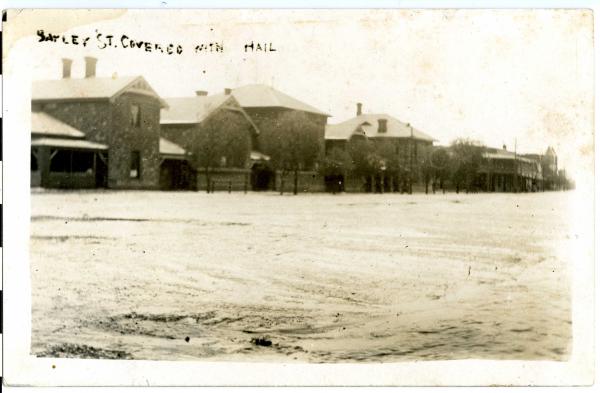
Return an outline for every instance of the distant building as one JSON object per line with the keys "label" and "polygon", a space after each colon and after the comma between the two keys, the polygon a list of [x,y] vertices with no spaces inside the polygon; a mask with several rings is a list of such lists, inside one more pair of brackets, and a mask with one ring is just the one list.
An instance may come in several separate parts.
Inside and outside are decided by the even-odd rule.
{"label": "distant building", "polygon": [[514,152],[508,151],[505,146],[501,149],[488,147],[484,147],[482,155],[482,164],[479,170],[480,178],[479,182],[485,190],[495,192],[511,192],[534,191],[543,191],[543,186],[542,157],[535,155],[519,155]]}
{"label": "distant building", "polygon": [[555,151],[552,147],[548,147],[545,153],[542,157],[542,163],[546,171],[546,175],[558,175],[558,160],[557,155]]}
{"label": "distant building", "polygon": [[[36,165],[31,165],[42,171],[39,184],[45,187],[100,187],[138,189],[156,189],[159,185],[159,169],[161,158],[159,148],[159,110],[167,105],[141,76],[96,78],[96,58],[86,57],[85,78],[71,79],[71,60],[63,58],[63,79],[34,82],[32,88],[32,128],[32,159],[36,157]],[[90,158],[82,158],[77,152],[85,147],[88,157],[93,145],[97,148],[93,156],[94,183],[88,176],[81,176],[82,163]],[[62,142],[48,135],[55,134],[66,140],[66,125],[82,134],[77,136],[78,142]],[[71,129],[70,133],[74,138],[75,134]],[[32,180],[37,177],[32,172]],[[34,129],[41,125],[43,129]]]}
{"label": "distant building", "polygon": [[560,187],[558,164],[558,159],[555,150],[549,146],[544,154],[525,154],[522,156],[534,159],[541,163],[541,172],[542,182],[540,185],[542,190],[558,190]]}
{"label": "distant building", "polygon": [[250,170],[253,164],[268,161],[268,157],[258,151],[259,130],[228,89],[222,94],[209,95],[204,91],[197,91],[196,96],[165,99],[169,107],[161,110],[161,136],[171,143],[175,143],[186,150],[187,160],[165,160],[163,179],[179,179],[163,188],[173,188],[203,189],[214,186],[209,181],[218,189],[228,189],[239,190],[251,187]]}
{"label": "distant building", "polygon": [[[364,183],[359,184],[359,189],[366,191],[374,190],[379,192],[400,191],[407,191],[412,187],[412,183],[417,183],[421,180],[420,171],[420,166],[433,145],[434,138],[410,125],[399,120],[387,114],[366,114],[362,112],[362,104],[357,102],[357,111],[356,116],[339,124],[327,125],[325,137],[325,154],[330,154],[333,149],[347,150],[354,140],[368,140],[373,142],[376,148],[385,149],[393,155],[394,161],[401,170],[393,170],[383,163],[380,170],[371,177],[364,178]],[[333,179],[325,179],[329,182],[344,183],[342,188],[348,190],[348,179],[342,179],[340,175]],[[328,184],[329,188],[336,186],[332,184]]]}

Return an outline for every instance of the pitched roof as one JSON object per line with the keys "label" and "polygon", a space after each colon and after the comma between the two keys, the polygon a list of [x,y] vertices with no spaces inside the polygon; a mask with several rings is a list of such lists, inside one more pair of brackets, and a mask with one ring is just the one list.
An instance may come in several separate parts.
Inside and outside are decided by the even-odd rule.
{"label": "pitched roof", "polygon": [[200,123],[216,109],[225,103],[228,99],[232,99],[231,96],[223,94],[215,94],[217,95],[173,98],[165,98],[168,108],[162,108],[160,115],[160,124],[193,124]]}
{"label": "pitched roof", "polygon": [[269,86],[260,84],[251,84],[233,89],[231,94],[235,97],[243,108],[278,107],[292,109],[316,114],[324,116],[329,116],[328,114],[314,107],[302,102],[275,89]]}
{"label": "pitched roof", "polygon": [[81,131],[55,118],[44,112],[31,112],[31,133],[36,134],[41,134],[53,137],[59,136],[73,138],[82,138],[86,135]]}
{"label": "pitched roof", "polygon": [[80,139],[47,138],[36,138],[31,140],[31,146],[44,146],[66,148],[84,150],[106,150],[108,149],[107,145],[102,144]]}
{"label": "pitched roof", "polygon": [[[345,140],[350,138],[354,134],[363,134],[370,138],[410,138],[412,129],[412,136],[414,139],[433,142],[435,139],[427,134],[410,126],[408,123],[404,123],[389,115],[385,114],[362,114],[339,124],[329,125],[326,126],[325,139],[341,139]],[[387,120],[387,131],[383,133],[378,132],[378,126],[380,118]]]}
{"label": "pitched roof", "polygon": [[131,91],[143,94],[152,95],[158,98],[164,107],[164,102],[145,80],[142,76],[123,76],[121,77],[100,77],[78,78],[66,78],[55,80],[34,81],[32,87],[32,101],[49,101],[72,100],[99,99],[113,99],[126,91]]}
{"label": "pitched roof", "polygon": [[161,137],[159,141],[159,153],[163,155],[180,156],[185,156],[185,149],[178,145],[166,139]]}

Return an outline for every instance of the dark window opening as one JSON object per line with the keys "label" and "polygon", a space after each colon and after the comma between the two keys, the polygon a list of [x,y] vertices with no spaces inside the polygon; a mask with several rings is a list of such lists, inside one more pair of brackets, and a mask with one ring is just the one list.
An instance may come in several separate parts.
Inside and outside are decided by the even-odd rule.
{"label": "dark window opening", "polygon": [[63,150],[55,150],[51,150],[50,169],[51,172],[70,172],[71,152]]}
{"label": "dark window opening", "polygon": [[36,156],[34,152],[32,152],[31,155],[31,171],[37,171],[39,170],[38,161]]}
{"label": "dark window opening", "polygon": [[94,157],[93,153],[77,151],[72,151],[72,172],[87,172],[91,173],[93,170],[94,162],[93,164]]}
{"label": "dark window opening", "polygon": [[135,127],[140,127],[141,123],[141,110],[140,106],[136,104],[132,104],[130,109],[131,111],[131,125]]}
{"label": "dark window opening", "polygon": [[139,179],[141,176],[141,158],[140,151],[132,151],[131,153],[130,168],[130,178],[134,178]]}
{"label": "dark window opening", "polygon": [[[73,173],[92,173],[93,171],[94,152],[87,152],[64,150],[58,150],[54,149],[51,151],[50,172]],[[32,167],[33,165],[33,159],[32,161]],[[37,159],[36,164],[37,166]]]}

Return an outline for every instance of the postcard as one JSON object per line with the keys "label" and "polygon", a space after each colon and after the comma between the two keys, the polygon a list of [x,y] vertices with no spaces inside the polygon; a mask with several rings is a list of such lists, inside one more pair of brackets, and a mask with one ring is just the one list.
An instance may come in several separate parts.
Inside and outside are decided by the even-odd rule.
{"label": "postcard", "polygon": [[35,386],[360,385],[591,385],[594,372],[594,23],[591,9],[39,9],[6,10],[3,23],[4,220],[5,383]]}

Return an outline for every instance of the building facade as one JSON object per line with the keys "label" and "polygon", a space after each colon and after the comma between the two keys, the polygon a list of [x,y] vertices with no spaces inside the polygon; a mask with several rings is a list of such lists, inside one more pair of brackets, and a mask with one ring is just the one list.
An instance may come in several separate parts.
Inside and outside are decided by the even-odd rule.
{"label": "building facade", "polygon": [[289,140],[285,137],[295,129],[301,128],[301,132],[318,145],[315,154],[307,154],[307,159],[300,162],[295,178],[287,176],[292,172],[271,163],[262,161],[253,163],[251,168],[254,190],[274,190],[278,188],[289,189],[295,181],[298,190],[308,192],[323,191],[322,177],[316,172],[318,155],[325,149],[325,129],[329,115],[314,107],[269,86],[258,84],[252,84],[225,91],[230,91],[253,122],[260,131],[254,148],[269,156],[277,157],[281,140]]}
{"label": "building facade", "polygon": [[348,152],[355,167],[350,174],[347,170],[343,173],[330,173],[325,179],[328,190],[375,192],[412,192],[413,186],[420,187],[424,181],[421,174],[421,166],[431,150],[434,140],[431,136],[387,114],[366,114],[362,112],[362,104],[358,102],[356,116],[341,123],[327,126],[325,137],[325,152],[328,157],[341,151]]}
{"label": "building facade", "polygon": [[488,147],[484,147],[482,155],[482,164],[479,170],[479,174],[480,178],[479,182],[484,190],[492,192],[532,192],[544,190],[543,182],[542,161],[541,156],[531,155],[519,155],[514,152],[508,151],[505,146],[501,149]]}
{"label": "building facade", "polygon": [[[170,98],[165,100],[169,106],[161,111],[161,137],[182,147],[187,152],[186,160],[179,163],[193,169],[184,171],[190,175],[189,180],[183,181],[180,188],[215,190],[247,190],[252,188],[251,168],[253,164],[268,162],[268,157],[257,150],[260,131],[241,107],[229,90],[222,94],[210,95],[203,91],[197,91],[195,97]],[[170,163],[171,168],[178,166]]]}
{"label": "building facade", "polygon": [[[94,58],[86,57],[86,73],[84,78],[71,78],[71,60],[63,59],[63,78],[59,80],[37,81],[32,85],[32,113],[43,113],[82,132],[86,141],[101,144],[107,147],[105,160],[96,169],[98,176],[104,180],[95,184],[99,187],[130,189],[156,189],[159,185],[159,167],[161,158],[159,148],[160,129],[159,123],[160,109],[167,105],[141,76],[100,78],[96,77],[96,62]],[[51,163],[48,168],[54,168]]]}

